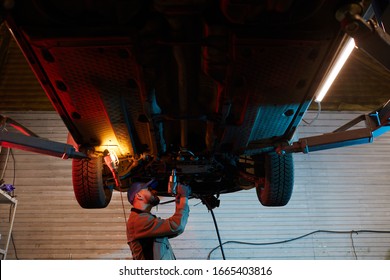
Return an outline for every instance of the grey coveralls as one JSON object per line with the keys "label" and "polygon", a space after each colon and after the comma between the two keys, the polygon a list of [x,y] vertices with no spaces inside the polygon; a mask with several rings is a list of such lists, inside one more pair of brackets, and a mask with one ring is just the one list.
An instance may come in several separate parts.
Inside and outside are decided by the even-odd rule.
{"label": "grey coveralls", "polygon": [[188,220],[189,212],[189,208],[188,203],[180,203],[177,200],[175,214],[167,219],[161,219],[150,213],[133,208],[131,209],[131,213],[127,223],[127,238],[134,260],[145,260],[149,259],[162,260],[171,260],[176,259],[170,244],[168,238],[175,237],[183,232]]}

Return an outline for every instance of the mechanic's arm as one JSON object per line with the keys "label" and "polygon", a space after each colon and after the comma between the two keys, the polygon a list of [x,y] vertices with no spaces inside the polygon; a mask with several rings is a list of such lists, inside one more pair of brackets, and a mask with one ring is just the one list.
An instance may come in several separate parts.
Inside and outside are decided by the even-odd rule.
{"label": "mechanic's arm", "polygon": [[181,234],[184,230],[187,223],[188,218],[189,214],[188,197],[190,194],[190,188],[187,186],[179,184],[177,188],[176,207],[175,213],[171,217],[167,219],[163,219],[157,218],[150,214],[146,213],[141,213],[138,218],[135,222],[134,227],[136,230],[134,238],[137,239],[151,237],[160,237],[165,236],[170,237],[175,236]]}

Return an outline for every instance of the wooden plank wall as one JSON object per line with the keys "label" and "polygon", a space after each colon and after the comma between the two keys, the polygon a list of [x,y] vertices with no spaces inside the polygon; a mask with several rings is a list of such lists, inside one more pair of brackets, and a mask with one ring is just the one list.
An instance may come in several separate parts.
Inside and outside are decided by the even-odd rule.
{"label": "wooden plank wall", "polygon": [[[372,144],[336,149],[308,154],[294,154],[296,174],[294,194],[289,204],[281,208],[267,208],[259,205],[254,189],[221,196],[221,207],[214,209],[220,233],[223,242],[234,241],[249,242],[263,245],[229,243],[224,246],[226,259],[374,259],[390,259],[390,234],[383,231],[390,231],[390,160],[390,134],[377,139]],[[5,177],[6,183],[15,183],[15,193],[19,201],[13,233],[14,245],[10,246],[7,259],[132,259],[126,243],[124,211],[127,217],[130,208],[125,195],[115,192],[111,203],[106,209],[96,210],[81,209],[74,198],[71,180],[71,161],[54,158],[18,150],[13,150],[15,162],[10,158]],[[199,200],[190,200],[191,212],[186,232],[171,241],[178,259],[206,259],[211,250],[219,245],[211,214]],[[67,132],[56,113],[48,112],[13,113],[9,111],[8,115],[22,123],[42,137],[62,142],[66,142]],[[338,112],[323,112],[311,126],[302,126],[299,131],[300,137],[331,131],[359,114]],[[2,240],[3,246],[9,206],[0,205]],[[167,217],[173,212],[173,204],[158,207],[157,215]],[[221,259],[220,249],[211,253],[211,259]],[[2,150],[0,168],[4,166],[6,148]],[[316,112],[309,112],[305,118],[309,121],[315,117]],[[306,234],[309,236],[289,242],[283,242]],[[333,231],[313,233],[318,230]],[[282,242],[273,245],[267,243]]]}

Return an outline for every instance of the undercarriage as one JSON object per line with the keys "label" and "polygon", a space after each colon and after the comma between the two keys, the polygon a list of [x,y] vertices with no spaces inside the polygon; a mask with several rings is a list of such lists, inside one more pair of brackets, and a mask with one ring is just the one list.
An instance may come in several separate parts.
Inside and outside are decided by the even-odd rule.
{"label": "undercarriage", "polygon": [[[4,147],[18,148],[73,160],[72,174],[74,191],[80,206],[86,208],[102,208],[109,204],[113,190],[127,191],[134,182],[145,182],[153,178],[158,181],[159,195],[168,196],[167,187],[170,174],[175,171],[179,182],[191,185],[194,197],[217,197],[221,194],[256,187],[259,201],[266,206],[285,206],[293,193],[294,173],[292,153],[331,148],[360,143],[388,130],[388,104],[366,116],[367,130],[346,130],[354,126],[355,121],[330,135],[292,141],[295,131],[313,100],[323,77],[328,73],[340,49],[348,39],[346,33],[356,37],[356,43],[363,42],[362,48],[380,60],[384,58],[389,45],[387,34],[363,19],[369,4],[344,1],[205,1],[117,1],[110,3],[103,1],[21,1],[4,1],[0,11],[5,23],[15,38],[50,100],[69,131],[68,144],[62,144],[42,139],[11,119],[1,116],[2,126],[11,125],[20,130],[23,134],[1,131],[0,142]],[[375,44],[367,42],[367,32],[373,36]]]}

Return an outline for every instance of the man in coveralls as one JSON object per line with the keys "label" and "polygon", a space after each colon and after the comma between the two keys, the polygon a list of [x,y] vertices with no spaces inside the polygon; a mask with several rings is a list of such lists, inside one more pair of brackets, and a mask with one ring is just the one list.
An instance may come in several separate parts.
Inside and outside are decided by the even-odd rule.
{"label": "man in coveralls", "polygon": [[188,198],[191,192],[190,187],[179,183],[177,187],[175,203],[176,207],[175,213],[169,219],[162,219],[157,217],[151,213],[151,209],[155,206],[159,204],[160,200],[157,193],[154,189],[158,183],[154,179],[146,183],[133,183],[128,192],[128,200],[133,205],[130,216],[127,223],[127,240],[133,255],[133,259],[138,260],[172,260],[176,259],[168,239],[177,236],[183,232],[187,223],[189,213]]}

